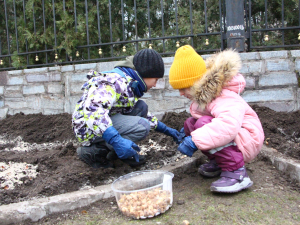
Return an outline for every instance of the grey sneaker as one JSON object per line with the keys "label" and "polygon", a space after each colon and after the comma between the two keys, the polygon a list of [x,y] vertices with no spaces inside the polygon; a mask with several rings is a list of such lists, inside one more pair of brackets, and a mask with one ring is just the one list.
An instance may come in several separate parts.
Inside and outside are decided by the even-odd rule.
{"label": "grey sneaker", "polygon": [[99,167],[108,168],[113,168],[113,164],[106,159],[106,155],[107,155],[109,151],[107,147],[103,145],[99,145],[93,144],[90,146],[84,146],[77,148],[77,153],[79,157],[81,160],[89,165],[94,168],[101,168]]}
{"label": "grey sneaker", "polygon": [[213,160],[215,159],[211,160],[207,163],[203,164],[199,167],[198,172],[202,175],[206,177],[216,177],[220,175],[222,171],[221,170],[221,169],[217,164],[215,160]]}
{"label": "grey sneaker", "polygon": [[223,171],[220,176],[221,176],[221,178],[211,184],[210,190],[214,192],[229,193],[233,193],[238,192],[244,189],[246,189],[252,186],[253,184],[248,175],[245,167],[244,166],[239,169],[231,172],[227,171]]}

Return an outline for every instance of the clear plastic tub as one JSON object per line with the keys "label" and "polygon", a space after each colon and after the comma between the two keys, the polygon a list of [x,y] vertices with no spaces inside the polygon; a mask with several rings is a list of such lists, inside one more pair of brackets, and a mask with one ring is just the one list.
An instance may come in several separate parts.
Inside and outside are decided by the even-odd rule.
{"label": "clear plastic tub", "polygon": [[136,219],[140,219],[151,218],[165,212],[171,207],[173,202],[172,181],[174,174],[166,171],[152,170],[146,170],[144,171],[139,171],[130,173],[126,175],[120,177],[112,183],[112,189],[114,192],[120,211],[125,215],[132,218]]}

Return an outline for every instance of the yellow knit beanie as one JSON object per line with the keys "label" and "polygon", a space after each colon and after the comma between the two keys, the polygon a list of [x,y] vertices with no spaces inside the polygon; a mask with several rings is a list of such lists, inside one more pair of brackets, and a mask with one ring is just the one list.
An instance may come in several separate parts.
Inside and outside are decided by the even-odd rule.
{"label": "yellow knit beanie", "polygon": [[179,89],[188,88],[192,86],[193,86],[194,82],[199,79],[205,74],[206,70],[206,65],[202,57],[194,50],[192,46],[188,45],[186,45],[181,47],[176,51],[173,63],[170,69],[169,74],[169,82],[171,86],[175,89]]}

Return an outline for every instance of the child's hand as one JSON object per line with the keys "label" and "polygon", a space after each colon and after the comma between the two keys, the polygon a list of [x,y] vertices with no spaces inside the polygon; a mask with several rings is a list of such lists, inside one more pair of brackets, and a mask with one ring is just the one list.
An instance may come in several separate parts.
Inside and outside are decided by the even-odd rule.
{"label": "child's hand", "polygon": [[167,126],[163,123],[160,121],[159,120],[157,127],[156,126],[156,131],[160,132],[172,137],[174,141],[178,144],[181,142],[183,137],[182,136],[180,132],[179,132],[175,129],[171,128]]}
{"label": "child's hand", "polygon": [[179,144],[183,141],[186,136],[184,130],[184,128],[181,128],[180,132],[179,130],[178,140],[178,144]]}
{"label": "child's hand", "polygon": [[184,138],[182,142],[179,146],[178,149],[181,153],[186,155],[190,157],[192,157],[193,153],[198,150],[198,149],[192,140],[192,138],[193,137],[189,136],[185,138]]}

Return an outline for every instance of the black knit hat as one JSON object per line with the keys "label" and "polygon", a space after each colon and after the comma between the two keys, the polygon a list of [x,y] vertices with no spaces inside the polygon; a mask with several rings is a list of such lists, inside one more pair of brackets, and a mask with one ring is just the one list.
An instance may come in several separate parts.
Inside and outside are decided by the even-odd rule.
{"label": "black knit hat", "polygon": [[135,68],[141,76],[143,78],[162,78],[164,75],[164,64],[162,58],[155,50],[147,48],[139,51],[136,53],[133,59],[133,63],[135,67]]}

